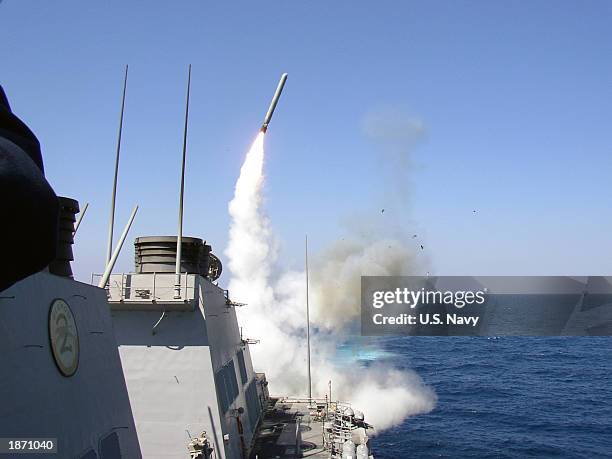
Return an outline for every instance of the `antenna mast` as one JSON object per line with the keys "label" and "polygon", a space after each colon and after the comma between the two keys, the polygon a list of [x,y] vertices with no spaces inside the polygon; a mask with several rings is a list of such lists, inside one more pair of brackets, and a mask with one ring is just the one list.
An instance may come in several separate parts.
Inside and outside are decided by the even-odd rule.
{"label": "antenna mast", "polygon": [[121,106],[120,117],[116,155],[113,187],[111,203],[111,208],[107,248],[106,261],[106,266],[108,266],[112,256],[113,234],[115,211],[115,205],[118,173],[121,143],[125,101],[128,72],[128,65],[125,66],[125,71],[122,100]]}
{"label": "antenna mast", "polygon": [[189,108],[190,85],[191,71],[191,64],[189,64],[188,71],[187,91],[184,128],[181,177],[181,181],[179,203],[179,210],[178,229],[176,253],[176,263],[175,272],[176,276],[175,281],[175,293],[174,298],[181,298],[181,287],[180,283],[181,275],[181,260],[182,238],[183,214],[184,181],[185,177],[186,152]]}
{"label": "antenna mast", "polygon": [[309,280],[308,257],[308,238],[306,234],[305,241],[305,260],[306,282],[306,304],[307,338],[307,354],[308,376],[308,392],[309,406],[312,405],[312,394],[311,371],[311,362],[310,339],[310,332],[309,309]]}
{"label": "antenna mast", "polygon": [[81,211],[79,216],[76,222],[74,229],[73,236],[76,235],[77,232],[83,218],[88,208],[89,204],[90,203],[86,203],[84,207]]}
{"label": "antenna mast", "polygon": [[105,288],[107,284],[113,269],[121,250],[134,219],[138,209],[138,205],[136,205],[133,210],[131,215],[125,228],[112,255],[111,259],[105,268],[105,271],[100,280],[98,286],[100,288]]}

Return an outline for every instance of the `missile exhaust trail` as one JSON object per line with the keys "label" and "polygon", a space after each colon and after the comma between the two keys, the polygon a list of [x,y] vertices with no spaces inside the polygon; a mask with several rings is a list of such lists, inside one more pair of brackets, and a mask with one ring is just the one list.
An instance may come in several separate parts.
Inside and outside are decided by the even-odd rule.
{"label": "missile exhaust trail", "polygon": [[266,132],[271,119],[279,99],[285,84],[288,74],[284,72],[281,76],[280,80],[272,100],[263,122],[261,129],[261,132],[265,133]]}

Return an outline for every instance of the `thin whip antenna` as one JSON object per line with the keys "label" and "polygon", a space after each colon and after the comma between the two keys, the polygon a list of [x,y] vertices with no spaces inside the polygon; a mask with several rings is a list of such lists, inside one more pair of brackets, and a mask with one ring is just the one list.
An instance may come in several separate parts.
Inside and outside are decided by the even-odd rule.
{"label": "thin whip antenna", "polygon": [[73,234],[73,236],[76,235],[77,231],[86,212],[88,208],[89,204],[90,203],[86,203],[84,207],[81,211],[79,216],[76,222]]}
{"label": "thin whip antenna", "polygon": [[106,260],[106,265],[108,265],[112,256],[113,234],[114,224],[116,195],[119,163],[120,153],[124,112],[128,72],[128,65],[125,66],[125,71],[122,100],[121,106],[120,117],[116,155],[113,186],[109,227]]}
{"label": "thin whip antenna", "polygon": [[181,274],[181,262],[183,211],[184,183],[185,175],[186,155],[189,108],[190,87],[191,69],[191,64],[189,64],[188,73],[187,91],[184,128],[183,145],[182,158],[181,181],[179,201],[179,208],[178,231],[176,253],[176,261],[175,272],[176,276],[175,281],[175,298],[181,298],[181,288],[180,284]]}
{"label": "thin whip antenna", "polygon": [[133,222],[136,214],[138,210],[138,204],[134,208],[115,249],[109,262],[107,265],[98,285],[99,288],[105,288],[109,279],[122,247]]}
{"label": "thin whip antenna", "polygon": [[308,257],[308,238],[306,234],[305,241],[305,260],[306,282],[306,301],[307,343],[307,353],[308,375],[308,392],[309,406],[312,405],[312,394],[311,371],[311,361],[310,338],[310,332],[309,309],[309,280]]}

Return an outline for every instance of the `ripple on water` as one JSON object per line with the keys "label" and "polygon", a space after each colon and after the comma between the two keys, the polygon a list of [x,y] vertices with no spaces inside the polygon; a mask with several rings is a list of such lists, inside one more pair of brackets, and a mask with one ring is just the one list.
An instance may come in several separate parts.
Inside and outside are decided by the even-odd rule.
{"label": "ripple on water", "polygon": [[468,337],[447,338],[421,337],[394,337],[381,340],[386,351],[393,353],[397,365],[414,369],[438,393],[438,405],[432,413],[411,418],[399,426],[379,434],[374,443],[377,458],[492,457],[518,458],[531,457],[570,457],[574,458],[612,457],[612,337],[576,338],[569,337],[535,338],[503,337],[495,339]]}

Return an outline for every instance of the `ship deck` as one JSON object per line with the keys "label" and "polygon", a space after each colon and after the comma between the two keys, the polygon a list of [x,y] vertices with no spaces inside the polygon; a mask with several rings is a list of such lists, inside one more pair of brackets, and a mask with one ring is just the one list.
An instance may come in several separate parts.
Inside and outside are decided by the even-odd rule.
{"label": "ship deck", "polygon": [[[310,409],[308,400],[302,400],[279,398],[271,398],[255,440],[250,459],[278,458],[282,459],[295,458],[329,459],[329,451],[324,448],[324,422],[318,414],[315,405]],[[325,404],[318,403],[318,407],[325,409]]]}

